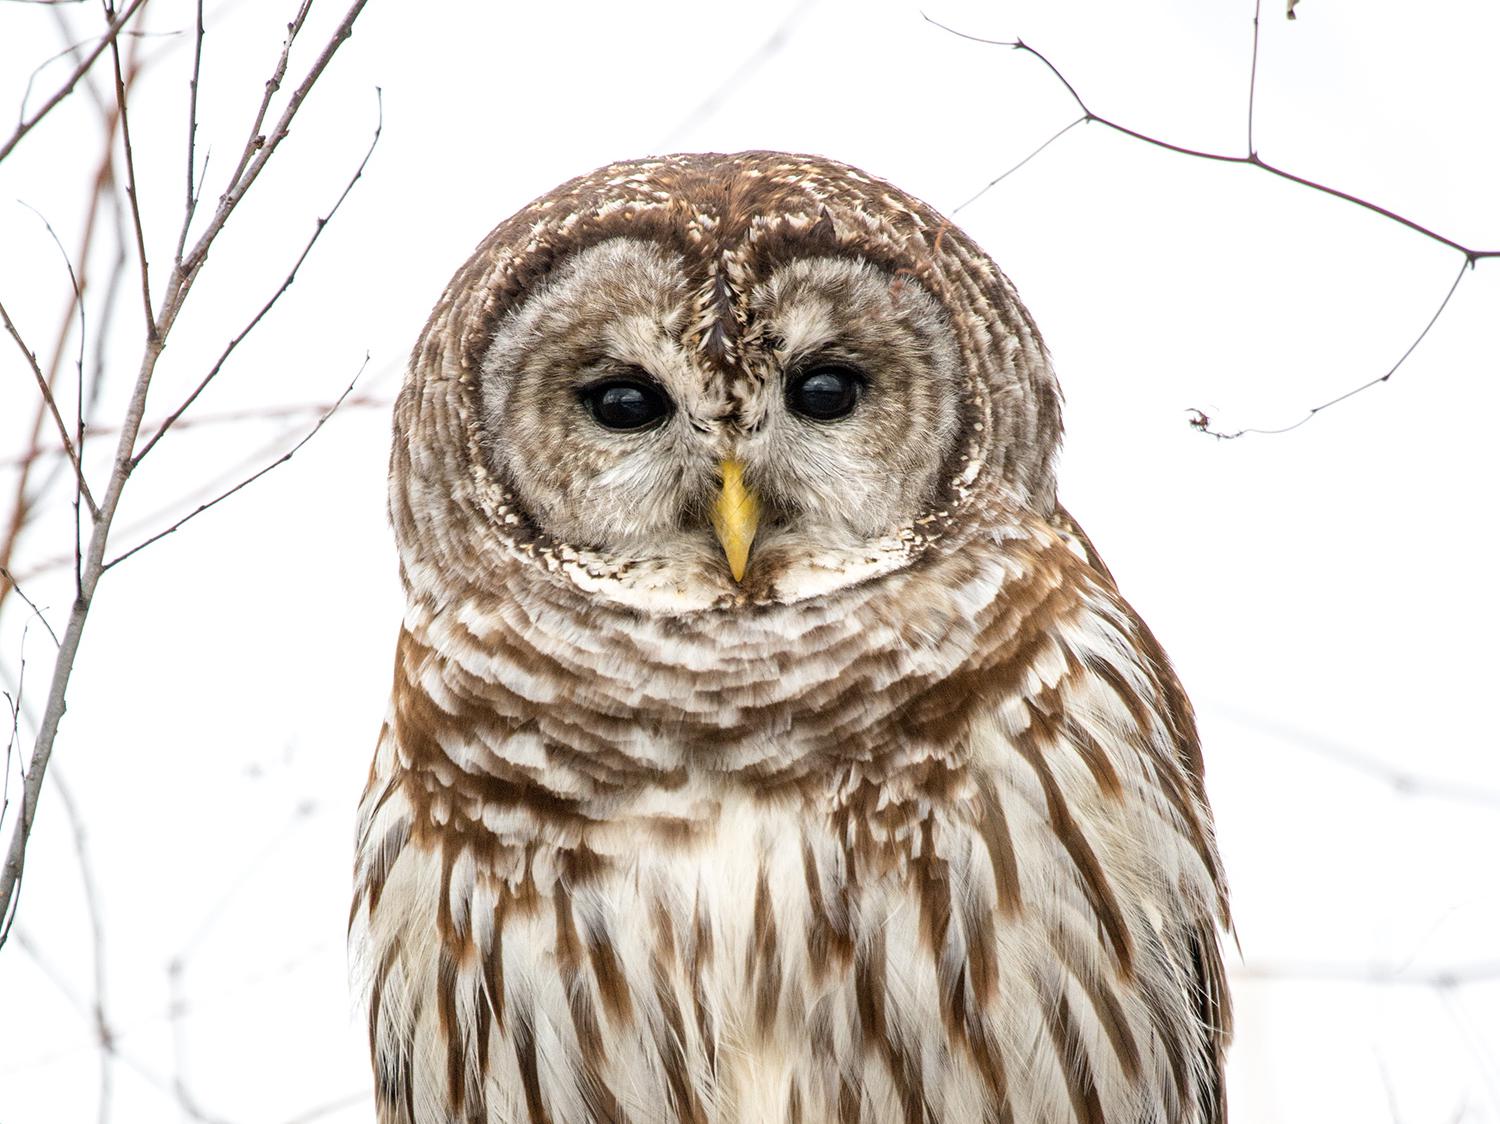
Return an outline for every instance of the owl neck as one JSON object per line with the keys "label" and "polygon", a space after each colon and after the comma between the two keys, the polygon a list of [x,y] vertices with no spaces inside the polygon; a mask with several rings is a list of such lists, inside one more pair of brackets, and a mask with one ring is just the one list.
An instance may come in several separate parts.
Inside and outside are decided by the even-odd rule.
{"label": "owl neck", "polygon": [[[579,796],[607,804],[624,790],[681,786],[701,774],[774,788],[853,763],[873,761],[896,743],[912,758],[950,755],[954,725],[981,697],[1023,681],[1063,618],[1080,610],[1076,594],[1065,596],[1061,569],[1077,562],[1044,523],[1034,522],[1011,536],[976,539],[965,550],[927,556],[919,564],[807,601],[670,614],[649,613],[606,601],[538,567],[515,564],[488,586],[429,591],[409,572],[409,604],[397,656],[394,723],[404,755],[435,767],[518,782],[544,764],[553,778],[560,763]],[[956,685],[976,674],[985,681],[967,700]]]}

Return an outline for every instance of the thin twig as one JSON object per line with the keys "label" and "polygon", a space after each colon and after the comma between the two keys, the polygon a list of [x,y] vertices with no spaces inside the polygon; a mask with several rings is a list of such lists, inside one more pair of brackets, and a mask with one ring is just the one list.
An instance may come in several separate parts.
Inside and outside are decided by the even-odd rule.
{"label": "thin twig", "polygon": [[1247,152],[1253,157],[1256,151],[1254,136],[1254,123],[1257,83],[1258,59],[1260,40],[1260,26],[1261,0],[1256,0],[1252,24],[1252,50],[1247,103]]}
{"label": "thin twig", "polygon": [[1387,1105],[1391,1124],[1403,1124],[1400,1103],[1395,1084],[1386,1061],[1377,1048],[1375,1052],[1377,1068],[1386,1097]]}
{"label": "thin twig", "polygon": [[4,160],[22,139],[64,99],[68,96],[102,53],[114,44],[125,26],[146,0],[131,0],[128,6],[112,19],[101,38],[80,62],[63,86],[30,118],[22,122],[8,139],[0,147],[0,161]]}
{"label": "thin twig", "polygon": [[[10,800],[11,763],[15,749],[20,740],[20,721],[24,699],[27,664],[25,648],[30,629],[23,627],[21,636],[19,664],[14,693],[7,691],[3,692],[10,712],[10,720],[8,726],[3,778],[0,782],[0,821],[9,810]],[[0,916],[0,926],[8,920]]]}
{"label": "thin twig", "polygon": [[273,856],[284,849],[322,810],[315,800],[305,799],[295,803],[280,830],[267,831],[258,849],[234,875],[225,875],[216,887],[218,895],[203,912],[192,932],[179,944],[172,961],[184,969],[219,926],[229,909]]}
{"label": "thin twig", "polygon": [[182,981],[185,965],[175,957],[167,966],[169,1005],[169,1022],[172,1046],[172,1092],[178,1103],[188,1115],[196,1119],[203,1119],[204,1113],[189,1088],[185,1029],[182,1022],[182,1013],[186,1007]]}
{"label": "thin twig", "polygon": [[[327,410],[330,403],[326,400],[249,407],[225,411],[194,414],[180,418],[173,427],[176,432],[217,426],[315,416]],[[375,394],[366,379],[366,389],[348,398],[341,408],[341,413],[367,409],[388,409],[395,403],[392,398]],[[0,468],[14,468],[39,459],[61,455],[65,452],[60,444],[40,447],[8,458],[0,458]],[[119,427],[106,424],[88,425],[88,432],[95,437],[117,434]],[[152,429],[164,419],[143,423],[143,430]]]}
{"label": "thin twig", "polygon": [[1464,1007],[1461,992],[1452,988],[1439,990],[1439,998],[1451,1023],[1466,1047],[1487,1088],[1488,1093],[1493,1103],[1500,1106],[1500,1070],[1497,1070],[1495,1059],[1488,1048],[1485,1036],[1475,1024]]}
{"label": "thin twig", "polygon": [[[159,329],[152,305],[149,265],[134,163],[134,154],[129,122],[126,88],[117,41],[112,41],[110,46],[115,84],[115,92],[126,172],[125,190],[134,231],[142,293],[144,317],[148,339],[159,335]],[[112,12],[112,0],[104,0],[107,11]]]}
{"label": "thin twig", "polygon": [[1364,773],[1384,782],[1400,795],[1436,798],[1500,809],[1500,791],[1421,774],[1388,763],[1367,752],[1308,731],[1221,702],[1214,708],[1243,728],[1271,736],[1279,741]]}
{"label": "thin twig", "polygon": [[[25,108],[29,102],[36,83],[46,69],[54,63],[62,59],[77,56],[83,44],[79,42],[69,42],[67,45],[37,65],[30,73],[17,110],[18,121],[25,120]],[[66,26],[66,20],[59,8],[56,14],[59,22]]]}
{"label": "thin twig", "polygon": [[1390,379],[1403,365],[1425,338],[1443,314],[1462,280],[1473,267],[1473,260],[1465,257],[1452,283],[1434,312],[1404,352],[1385,373],[1335,396],[1309,409],[1305,416],[1295,422],[1276,428],[1245,427],[1228,433],[1211,428],[1211,416],[1196,407],[1189,411],[1195,416],[1189,421],[1192,426],[1214,437],[1229,440],[1251,433],[1269,435],[1286,433],[1305,425],[1321,412]]}
{"label": "thin twig", "polygon": [[78,311],[79,335],[76,368],[77,380],[75,391],[75,429],[73,437],[75,447],[73,516],[75,593],[81,580],[82,528],[81,506],[86,502],[92,516],[97,513],[97,507],[90,493],[83,469],[84,443],[85,439],[83,414],[84,406],[83,368],[87,342],[87,319],[82,287],[72,262],[51,224],[41,212],[27,204],[22,205],[32,210],[43,224],[62,258],[69,276],[73,295],[72,304]]}
{"label": "thin twig", "polygon": [[[111,206],[111,217],[114,227],[113,256],[105,273],[104,294],[96,319],[99,325],[95,333],[96,345],[90,371],[86,381],[89,393],[84,407],[85,419],[94,415],[104,386],[107,349],[103,344],[110,336],[120,293],[125,281],[127,260],[126,215],[117,192],[110,190],[105,195]],[[114,184],[111,177],[107,185]]]}
{"label": "thin twig", "polygon": [[168,330],[180,310],[191,282],[206,260],[208,250],[245,194],[251,187],[288,133],[292,122],[311,89],[344,41],[352,34],[352,26],[368,0],[355,0],[294,92],[269,136],[259,133],[271,95],[280,84],[295,36],[305,19],[312,0],[305,0],[293,22],[274,76],[267,84],[267,93],[257,114],[256,123],[239,164],[230,178],[230,183],[206,229],[174,272],[158,325],[162,331]]}
{"label": "thin twig", "polygon": [[56,646],[60,646],[60,642],[56,633],[43,612],[25,592],[19,582],[7,568],[0,566],[0,574],[8,584],[31,610],[33,614],[43,625]]}
{"label": "thin twig", "polygon": [[103,557],[110,527],[128,476],[129,452],[143,414],[152,371],[160,348],[158,339],[155,351],[149,348],[127,408],[113,472],[92,531],[81,582],[60,641],[44,711],[24,777],[21,808],[13,828],[3,867],[0,871],[0,918],[10,918],[0,935],[2,946],[15,916],[13,906],[24,868],[26,847],[60,722],[66,710],[66,693],[94,592],[103,570]]}
{"label": "thin twig", "polygon": [[101,896],[86,838],[85,822],[63,770],[54,769],[53,780],[70,827],[91,933],[94,995],[90,1010],[92,1027],[97,1043],[100,1063],[98,1124],[107,1124],[112,1107],[114,1035],[107,1013],[105,936],[103,926]]}
{"label": "thin twig", "polygon": [[923,14],[923,19],[945,31],[964,39],[985,44],[1009,47],[1031,55],[1042,63],[1068,92],[1086,120],[1150,145],[1191,157],[1217,162],[1250,165],[1272,175],[1370,211],[1476,260],[1500,256],[1500,249],[1475,249],[1386,208],[1345,191],[1297,175],[1267,162],[1252,152],[1242,155],[1219,153],[1185,147],[1132,129],[1097,113],[1087,105],[1072,84],[1046,55],[1021,40],[992,40],[964,33]]}
{"label": "thin twig", "polygon": [[182,261],[190,226],[198,205],[199,195],[195,179],[195,151],[198,122],[198,103],[203,45],[205,33],[203,0],[197,0],[194,39],[194,54],[189,89],[188,133],[186,159],[186,192],[184,208],[184,220],[181,226],[174,256],[174,263],[180,267]]}
{"label": "thin twig", "polygon": [[[16,936],[17,946],[30,957],[44,978],[53,984],[80,1016],[86,1019],[92,1018],[89,1006],[73,989],[63,971],[47,957],[25,929],[17,929]],[[110,1055],[168,1096],[176,1099],[174,1082],[121,1048],[119,1044],[120,1034],[116,1032],[107,1049]],[[179,1103],[178,1106],[188,1118],[204,1124],[231,1124],[221,1118],[204,1115],[192,1106]],[[46,1064],[52,1058],[45,1058],[39,1064]]]}
{"label": "thin twig", "polygon": [[281,52],[263,89],[262,96],[248,131],[248,138],[242,150],[237,164],[231,173],[225,196],[220,199],[221,210],[228,193],[241,181],[257,154],[268,142],[263,130],[273,99],[283,83],[289,64],[291,52],[310,12],[313,0],[303,0],[288,28]]}
{"label": "thin twig", "polygon": [[[169,1029],[174,1015],[185,1019],[202,1015],[218,1015],[243,1010],[248,1000],[265,995],[268,986],[287,979],[312,964],[322,967],[332,958],[325,942],[268,965],[265,969],[238,975],[230,986],[223,986],[218,973],[211,973],[214,987],[195,989],[191,998],[183,996],[175,1006],[170,999],[159,1010],[112,1022],[113,1039],[111,1048],[114,1056],[129,1067],[137,1070],[164,1092],[172,1094],[172,1081],[167,1076],[142,1068],[141,1063],[122,1048],[125,1042],[144,1036],[157,1040],[162,1028]],[[0,1085],[4,1084],[6,1075],[17,1070],[40,1068],[67,1057],[98,1049],[91,1034],[87,1043],[61,1046],[19,1064],[10,1056],[0,1066]],[[87,1023],[93,1018],[87,1001],[62,978],[62,973],[40,956],[38,966],[64,993],[74,1011]],[[17,926],[15,937],[25,952],[34,953],[37,949],[25,947],[29,934],[25,926]]]}
{"label": "thin twig", "polygon": [[300,269],[328,224],[338,212],[363,174],[379,142],[383,128],[383,103],[380,91],[377,87],[377,124],[365,155],[327,214],[316,220],[313,232],[306,240],[300,253],[280,285],[240,332],[232,337],[210,369],[177,408],[163,420],[152,436],[134,457],[132,467],[138,466],[167,432],[171,429],[199,396],[218,375],[233,352],[255,329],[293,284]]}
{"label": "thin twig", "polygon": [[105,564],[104,570],[110,569],[154,543],[174,533],[190,521],[251,484],[279,466],[289,461],[319,432],[352,392],[369,359],[368,353],[359,370],[341,395],[319,418],[314,426],[290,449],[284,454],[214,498],[202,504],[166,528],[148,538]]}
{"label": "thin twig", "polygon": [[1201,409],[1189,409],[1191,426],[1221,439],[1233,439],[1249,434],[1283,434],[1301,427],[1322,411],[1389,380],[1423,340],[1445,310],[1464,273],[1481,260],[1500,257],[1500,249],[1475,249],[1401,214],[1352,193],[1293,173],[1263,160],[1254,146],[1254,115],[1260,39],[1260,0],[1256,0],[1253,23],[1252,47],[1246,127],[1246,152],[1242,154],[1221,153],[1187,147],[1133,129],[1097,113],[1086,103],[1073,84],[1045,54],[1021,40],[994,40],[962,32],[923,13],[922,18],[940,29],[965,40],[1023,51],[1040,61],[1072,97],[1086,123],[1094,123],[1146,144],[1193,158],[1222,163],[1246,165],[1273,176],[1361,208],[1462,254],[1464,259],[1458,275],[1432,317],[1394,365],[1383,374],[1309,409],[1305,417],[1281,427],[1246,427],[1229,433],[1211,428],[1211,418]]}
{"label": "thin twig", "polygon": [[1024,158],[990,181],[977,192],[953,209],[955,215],[976,201],[1008,177],[1018,171],[1067,133],[1080,124],[1086,123],[1088,117],[1080,116],[1056,132]]}
{"label": "thin twig", "polygon": [[[196,487],[156,510],[146,512],[130,520],[117,523],[114,532],[115,541],[129,541],[138,533],[151,533],[184,508],[211,498],[246,474],[275,457],[302,435],[303,429],[300,425],[285,428],[273,438],[257,445],[256,449],[213,477],[197,483]],[[24,583],[71,563],[71,555],[59,553],[32,562],[26,570],[15,575]],[[338,415],[343,417],[356,402],[366,401],[366,395],[356,392],[339,407]],[[314,419],[329,408],[329,402],[322,402],[314,409],[302,412],[301,417]],[[192,422],[187,417],[178,427],[179,431]]]}
{"label": "thin twig", "polygon": [[[70,462],[78,479],[83,480],[83,466],[58,407],[51,387],[37,360],[36,355],[25,342],[4,304],[0,300],[0,318],[3,322],[6,330],[27,360],[37,382],[39,392],[53,419]],[[91,495],[87,496],[91,512],[97,517],[98,507]]]}
{"label": "thin twig", "polygon": [[1350,982],[1384,986],[1407,986],[1447,991],[1472,985],[1490,983],[1500,978],[1500,961],[1483,961],[1432,969],[1414,970],[1404,966],[1333,963],[1298,961],[1278,962],[1268,961],[1229,968],[1231,976],[1247,980],[1340,983]]}

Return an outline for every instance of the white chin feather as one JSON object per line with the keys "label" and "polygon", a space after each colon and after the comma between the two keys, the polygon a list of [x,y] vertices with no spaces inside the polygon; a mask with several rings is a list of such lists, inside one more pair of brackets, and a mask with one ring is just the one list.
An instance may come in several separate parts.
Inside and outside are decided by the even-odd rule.
{"label": "white chin feather", "polygon": [[659,553],[632,559],[605,572],[581,559],[562,561],[558,571],[580,590],[633,610],[662,615],[676,615],[755,604],[791,604],[828,595],[900,569],[911,561],[911,542],[894,536],[858,546],[812,547],[800,540],[773,540],[752,554],[745,581],[736,584],[721,558],[690,546],[670,556]]}

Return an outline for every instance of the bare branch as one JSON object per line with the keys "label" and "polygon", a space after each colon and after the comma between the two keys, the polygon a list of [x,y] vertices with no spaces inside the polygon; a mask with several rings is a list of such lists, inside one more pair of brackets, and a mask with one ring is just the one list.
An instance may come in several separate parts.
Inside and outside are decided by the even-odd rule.
{"label": "bare branch", "polygon": [[[303,433],[301,425],[285,428],[272,439],[258,446],[253,454],[245,456],[230,468],[202,481],[195,481],[196,487],[164,507],[116,524],[114,535],[117,540],[130,539],[135,533],[148,534],[159,528],[186,506],[205,501],[271,459],[278,456]],[[15,575],[19,580],[26,582],[69,564],[72,555],[58,553],[32,562],[26,570]],[[350,396],[337,411],[341,417],[356,407],[390,407],[392,401],[365,391]],[[312,420],[331,407],[327,401],[309,405],[306,409],[268,410],[264,418],[293,417]],[[247,418],[260,420],[262,416],[258,410],[245,411]],[[194,424],[194,419],[188,416],[178,425],[177,430]],[[233,415],[225,414],[220,419],[226,420]]]}
{"label": "bare branch", "polygon": [[216,897],[204,911],[197,925],[175,952],[173,962],[184,968],[220,925],[227,911],[275,853],[283,849],[291,839],[319,814],[322,810],[315,800],[303,799],[294,804],[280,829],[273,832],[268,830],[257,852],[233,876],[227,875],[216,888]]}
{"label": "bare branch", "polygon": [[187,1005],[182,988],[184,965],[180,960],[174,958],[167,966],[169,1002],[169,1022],[171,1033],[173,1066],[172,1093],[181,1109],[193,1120],[202,1122],[216,1120],[203,1109],[189,1088],[186,1062],[187,1046],[182,1017]]}
{"label": "bare branch", "polygon": [[104,570],[110,569],[152,544],[175,532],[188,522],[251,484],[279,466],[291,460],[297,452],[315,436],[339,408],[352,392],[369,359],[368,353],[359,370],[341,395],[319,418],[313,427],[286,453],[212,499],[202,504],[169,526],[105,564]]}
{"label": "bare branch", "polygon": [[1436,798],[1500,809],[1500,791],[1425,775],[1390,764],[1362,750],[1221,702],[1214,708],[1244,728],[1268,735],[1286,744],[1364,773],[1386,783],[1400,795]]}
{"label": "bare branch", "polygon": [[[1263,160],[1255,148],[1254,117],[1260,36],[1260,0],[1255,2],[1246,128],[1246,152],[1242,154],[1221,153],[1185,147],[1131,128],[1093,111],[1070,81],[1045,54],[1021,40],[995,40],[967,34],[923,14],[923,19],[947,32],[965,40],[1023,51],[1040,61],[1073,98],[1085,123],[1095,123],[1145,144],[1190,157],[1214,162],[1245,165],[1321,194],[1327,195],[1372,213],[1462,254],[1464,259],[1458,275],[1433,316],[1400,358],[1383,374],[1311,408],[1304,417],[1293,423],[1278,427],[1246,427],[1230,432],[1212,429],[1210,417],[1200,409],[1189,409],[1191,426],[1221,439],[1233,439],[1249,434],[1282,434],[1301,427],[1322,411],[1389,380],[1405,362],[1443,314],[1465,271],[1484,259],[1500,257],[1500,249],[1480,249],[1469,246],[1394,211],[1352,193],[1293,173]],[[1011,172],[1007,172],[967,201],[965,206]],[[1055,140],[1079,122],[1075,120],[1051,139]],[[1035,152],[1017,167],[1035,157]]]}
{"label": "bare branch", "polygon": [[1367,965],[1303,961],[1273,962],[1269,961],[1229,968],[1231,976],[1249,980],[1342,983],[1351,982],[1382,986],[1406,986],[1446,991],[1500,979],[1500,961],[1483,961],[1431,969],[1414,970],[1404,965]]}
{"label": "bare branch", "polygon": [[[109,201],[117,231],[123,236],[123,211],[114,188],[113,142],[119,119],[111,96],[107,102],[95,92],[95,103],[101,114],[103,130],[100,160],[91,185],[79,247],[73,259],[78,262],[77,284],[70,303],[61,314],[46,377],[48,388],[55,387],[60,372],[63,351],[74,310],[89,286],[89,258],[96,239],[101,202]],[[51,481],[44,481],[33,494],[29,489],[32,468],[28,461],[17,475],[7,528],[0,537],[0,567],[9,565],[30,516],[35,497],[44,494]],[[125,256],[122,236],[116,240],[115,259],[108,271],[99,339],[106,338],[113,315]],[[26,445],[33,455],[38,449],[38,442],[48,411],[45,399],[39,396]],[[86,413],[99,394],[103,381],[103,348],[96,348],[88,402],[84,407]],[[0,580],[0,610],[10,589]],[[67,22],[60,11],[55,13],[65,35],[68,31]],[[140,69],[132,69],[131,81]],[[93,83],[85,83],[93,93]]]}
{"label": "bare branch", "polygon": [[194,36],[194,54],[189,89],[188,135],[186,157],[186,190],[184,213],[173,260],[180,268],[191,223],[199,201],[198,187],[195,183],[195,151],[198,122],[198,103],[203,45],[205,34],[203,0],[197,0]]}
{"label": "bare branch", "polygon": [[[97,515],[97,507],[89,491],[82,463],[84,451],[84,400],[83,373],[87,339],[86,305],[79,279],[72,262],[51,224],[41,212],[23,203],[40,219],[62,258],[69,276],[73,295],[72,304],[78,311],[79,339],[76,363],[75,412],[74,496],[73,509],[75,591],[80,577],[82,543],[81,508],[86,501],[91,515]],[[39,380],[39,384],[50,390],[51,380]],[[54,399],[51,404],[54,416],[58,413]]]}
{"label": "bare branch", "polygon": [[[108,526],[113,517],[125,479],[117,457],[117,468],[90,538],[88,560],[82,572],[82,581],[59,645],[45,708],[29,763],[24,774],[21,805],[0,874],[0,918],[14,918],[13,904],[24,869],[25,850],[59,725],[66,708],[66,689],[77,654],[94,589],[101,573]],[[144,407],[145,388],[150,383],[148,375],[139,380],[129,409],[137,415]],[[9,933],[9,923],[0,932],[0,947]]]}
{"label": "bare branch", "polygon": [[[68,686],[97,585],[104,573],[110,531],[133,466],[133,456],[152,379],[168,334],[216,237],[288,131],[294,116],[344,40],[352,33],[352,24],[367,0],[355,0],[288,103],[270,138],[252,137],[255,155],[221,200],[210,225],[181,266],[174,268],[160,311],[153,317],[145,265],[146,251],[135,185],[125,103],[125,82],[117,50],[113,50],[116,95],[129,179],[129,198],[141,265],[148,329],[138,374],[125,408],[111,473],[83,556],[78,561],[77,592],[59,644],[43,714],[23,780],[21,805],[0,871],[0,918],[11,917],[38,801],[66,705]],[[215,500],[215,504],[275,467],[273,463]],[[326,417],[279,463],[283,463],[320,429]],[[173,533],[186,519],[162,533]],[[133,0],[130,12],[143,1]],[[307,0],[298,19],[305,17]],[[0,933],[2,945],[7,931]]]}
{"label": "bare branch", "polygon": [[[133,145],[130,131],[125,80],[122,69],[118,44],[116,39],[110,43],[115,85],[115,92],[126,171],[125,189],[134,231],[143,302],[143,308],[148,340],[158,335],[159,331],[153,312],[148,260],[135,172]],[[112,12],[113,0],[104,0],[106,11]]]}
{"label": "bare branch", "polygon": [[1086,120],[1150,145],[1195,158],[1224,163],[1249,165],[1269,174],[1334,197],[1379,215],[1476,260],[1500,256],[1500,249],[1474,249],[1395,212],[1346,191],[1305,178],[1265,162],[1254,151],[1242,155],[1217,153],[1185,147],[1132,129],[1095,112],[1084,101],[1072,84],[1046,55],[1021,40],[992,40],[963,33],[923,14],[924,19],[943,30],[964,39],[984,44],[1009,47],[1026,53],[1040,61],[1069,93]]}
{"label": "bare branch", "polygon": [[298,272],[328,224],[338,212],[363,174],[379,142],[383,127],[383,104],[380,92],[377,87],[377,125],[366,153],[327,214],[317,220],[313,231],[279,287],[254,315],[245,327],[231,339],[205,376],[176,409],[163,420],[152,436],[133,458],[132,468],[138,465],[216,377],[239,344],[248,337],[294,283]]}
{"label": "bare branch", "polygon": [[1258,61],[1260,41],[1260,22],[1261,0],[1256,0],[1252,23],[1252,49],[1247,106],[1246,150],[1253,157],[1256,151],[1254,136],[1254,121],[1256,97]]}
{"label": "bare branch", "polygon": [[1462,992],[1456,988],[1445,988],[1438,991],[1439,998],[1451,1023],[1464,1043],[1484,1082],[1493,1103],[1500,1105],[1500,1073],[1486,1043],[1484,1035],[1466,1010],[1462,1000]]}
{"label": "bare branch", "polygon": [[1401,367],[1421,343],[1443,314],[1462,280],[1473,267],[1473,259],[1466,258],[1460,266],[1457,275],[1434,312],[1402,355],[1385,373],[1335,396],[1309,409],[1305,416],[1295,422],[1276,428],[1245,427],[1231,432],[1224,432],[1211,428],[1211,417],[1204,411],[1194,408],[1190,411],[1194,416],[1189,420],[1192,426],[1212,436],[1222,439],[1234,439],[1250,433],[1269,435],[1286,433],[1301,427],[1314,418],[1318,413],[1389,380]]}
{"label": "bare branch", "polygon": [[85,496],[92,514],[97,517],[98,507],[87,487],[80,458],[57,405],[53,391],[40,367],[35,354],[25,342],[4,304],[0,300],[0,317],[7,331],[27,360],[37,382],[39,392],[46,407],[53,419],[66,453]]}
{"label": "bare branch", "polygon": [[62,769],[55,769],[52,777],[69,824],[90,926],[93,970],[93,1001],[90,1007],[92,1027],[97,1042],[100,1065],[98,1124],[107,1124],[112,1106],[114,1035],[107,1013],[106,959],[101,897],[87,842],[85,824],[75,797]]}
{"label": "bare branch", "polygon": [[[328,400],[251,407],[210,413],[198,413],[180,418],[172,427],[177,431],[251,422],[314,417],[327,410],[331,404]],[[368,388],[349,397],[341,408],[341,413],[366,409],[389,409],[394,403],[393,398],[378,395]],[[8,458],[0,458],[0,468],[18,467],[41,458],[61,455],[65,452],[59,444],[39,447]],[[119,427],[106,424],[88,426],[88,432],[96,437],[117,434]],[[165,419],[143,423],[143,429],[151,429]],[[27,574],[35,574],[38,569],[34,563]]]}
{"label": "bare branch", "polygon": [[[271,75],[264,84],[263,95],[249,129],[248,138],[236,166],[231,173],[226,195],[238,184],[257,154],[268,143],[263,128],[274,96],[281,86],[288,68],[292,48],[305,23],[310,11],[312,0],[303,0],[297,13],[289,24],[282,50]],[[221,197],[221,208],[225,200]]]}
{"label": "bare branch", "polygon": [[1020,161],[987,183],[984,187],[953,209],[954,215],[978,200],[1001,182],[1022,168],[1067,133],[1080,124],[1086,123],[1088,118],[1081,116],[1060,129]]}
{"label": "bare branch", "polygon": [[[15,749],[20,740],[20,721],[24,700],[27,663],[25,649],[28,630],[23,627],[21,639],[19,665],[14,692],[3,691],[10,713],[7,735],[3,777],[0,781],[0,820],[8,812],[10,804],[11,765]],[[0,915],[0,934],[8,926],[9,920]]]}
{"label": "bare branch", "polygon": [[0,145],[0,161],[4,160],[22,139],[63,100],[69,95],[103,52],[114,45],[124,27],[146,0],[131,0],[127,7],[112,19],[101,38],[81,61],[61,88],[28,119],[24,120],[4,143]]}
{"label": "bare branch", "polygon": [[[42,975],[57,989],[80,1016],[87,1020],[92,1017],[89,1005],[70,985],[64,972],[50,960],[25,929],[17,929],[16,936],[17,946],[30,957]],[[175,1087],[172,1081],[121,1048],[117,1033],[107,1047],[110,1056],[125,1065],[167,1096],[175,1098]],[[204,1124],[230,1124],[224,1120],[194,1112],[193,1106],[179,1103],[179,1107],[188,1118]]]}
{"label": "bare branch", "polygon": [[42,623],[56,646],[60,646],[60,642],[55,631],[43,612],[26,593],[12,573],[6,567],[0,567],[0,574],[9,585],[32,611],[33,615]]}
{"label": "bare branch", "polygon": [[[23,91],[17,113],[18,121],[25,120],[25,108],[29,102],[36,83],[48,67],[53,63],[66,58],[77,56],[82,46],[81,42],[69,42],[66,46],[37,65],[29,74],[26,86]],[[66,28],[68,23],[61,9],[57,7],[55,14],[58,22]]]}
{"label": "bare branch", "polygon": [[312,0],[305,0],[292,24],[274,76],[267,84],[267,90],[241,160],[230,179],[230,183],[206,229],[175,271],[159,319],[159,330],[166,332],[180,310],[192,281],[206,259],[209,249],[233,212],[287,135],[298,111],[313,86],[344,41],[352,34],[352,25],[368,0],[355,0],[302,81],[291,96],[281,116],[269,135],[259,133],[271,97],[284,75],[292,44],[305,19]]}

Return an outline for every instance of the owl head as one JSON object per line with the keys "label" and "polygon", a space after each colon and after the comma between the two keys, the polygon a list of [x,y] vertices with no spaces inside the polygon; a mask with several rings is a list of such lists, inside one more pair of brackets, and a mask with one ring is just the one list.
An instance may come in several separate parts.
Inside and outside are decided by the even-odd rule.
{"label": "owl head", "polygon": [[480,589],[532,574],[639,609],[671,613],[803,600],[908,568],[1023,509],[1049,516],[1055,503],[1053,461],[1060,433],[1059,393],[1039,335],[1008,280],[968,238],[923,203],[853,168],[817,157],[751,152],[670,156],[611,165],[561,186],[499,225],[451,281],[417,346],[397,408],[392,469],[392,511],[408,585],[458,578]]}

